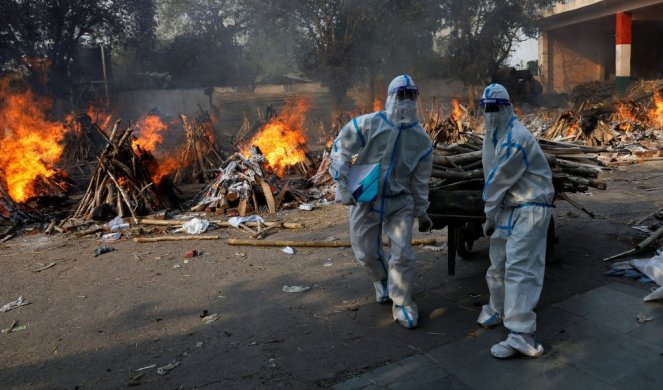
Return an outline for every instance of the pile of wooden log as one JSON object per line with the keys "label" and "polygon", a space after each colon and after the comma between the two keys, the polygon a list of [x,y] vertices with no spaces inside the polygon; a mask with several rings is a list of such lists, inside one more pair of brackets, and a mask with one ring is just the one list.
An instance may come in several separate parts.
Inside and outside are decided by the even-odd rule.
{"label": "pile of wooden log", "polygon": [[66,170],[73,181],[82,185],[86,183],[92,173],[95,166],[94,162],[103,148],[104,133],[97,123],[92,120],[88,114],[83,114],[76,117],[72,116],[68,118],[66,124],[69,130],[64,134],[64,144],[63,153],[58,163],[59,166]]}
{"label": "pile of wooden log", "polygon": [[562,113],[557,120],[544,134],[544,138],[553,141],[560,141],[583,142],[588,146],[597,146],[608,145],[613,142],[617,136],[610,123],[595,115],[582,115],[585,103],[583,103],[577,111],[567,111]]}
{"label": "pile of wooden log", "polygon": [[456,103],[455,105],[456,109],[447,115],[441,105],[435,105],[435,100],[434,98],[430,109],[425,110],[422,125],[434,145],[442,143],[456,143],[466,141],[465,133],[472,130],[471,119],[467,109],[463,105]]}
{"label": "pile of wooden log", "polygon": [[[545,140],[539,141],[553,172],[553,181],[558,193],[587,191],[590,187],[602,190],[606,190],[606,184],[597,178],[602,168],[598,158],[591,154],[604,151],[604,149],[595,148]],[[475,188],[482,188],[484,179],[481,157],[482,136],[468,133],[468,142],[460,144],[444,145],[438,145],[434,151],[432,177],[438,179],[430,183],[431,191],[443,189],[450,189],[471,186]]]}
{"label": "pile of wooden log", "polygon": [[283,198],[285,191],[281,190],[279,196],[275,197],[273,187],[281,187],[278,179],[271,171],[266,163],[264,156],[254,151],[250,157],[246,157],[239,153],[235,153],[224,162],[217,177],[202,190],[194,199],[192,211],[205,211],[220,214],[232,214],[236,211],[237,215],[244,216],[249,209],[249,202],[252,202],[253,211],[260,211],[261,207],[257,195],[259,195],[266,205],[269,213],[275,213]]}
{"label": "pile of wooden log", "polygon": [[137,216],[162,209],[164,205],[153,183],[149,173],[131,147],[131,137],[133,130],[129,128],[123,132],[119,129],[121,121],[117,120],[114,125],[109,137],[105,139],[106,146],[98,158],[98,163],[85,192],[72,218],[77,219],[107,219],[113,216],[131,216],[136,222]]}
{"label": "pile of wooden log", "polygon": [[188,120],[184,115],[179,115],[185,132],[185,139],[183,144],[177,157],[178,167],[174,172],[172,176],[173,183],[177,185],[183,183],[205,183],[214,176],[215,169],[219,167],[223,161],[221,154],[216,145],[214,130],[209,115],[205,112],[201,118]]}

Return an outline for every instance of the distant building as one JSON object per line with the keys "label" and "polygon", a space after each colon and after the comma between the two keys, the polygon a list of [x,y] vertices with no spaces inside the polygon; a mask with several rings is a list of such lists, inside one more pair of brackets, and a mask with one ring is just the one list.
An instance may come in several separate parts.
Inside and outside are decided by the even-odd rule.
{"label": "distant building", "polygon": [[648,79],[663,78],[663,0],[576,0],[557,5],[554,10],[544,17],[544,26],[539,42],[540,80],[546,92],[568,92],[576,85],[591,81],[603,81],[614,80],[618,91],[623,91],[632,79]]}

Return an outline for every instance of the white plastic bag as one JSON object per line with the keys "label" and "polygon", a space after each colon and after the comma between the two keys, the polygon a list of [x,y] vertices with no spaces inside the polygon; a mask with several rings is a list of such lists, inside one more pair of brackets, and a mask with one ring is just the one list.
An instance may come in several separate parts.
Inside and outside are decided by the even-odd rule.
{"label": "white plastic bag", "polygon": [[259,222],[264,224],[265,221],[261,217],[257,215],[252,215],[254,216],[238,217],[233,217],[229,218],[228,222],[235,228],[239,227],[240,222],[241,223],[250,222]]}
{"label": "white plastic bag", "polygon": [[126,229],[130,227],[130,223],[125,223],[121,217],[117,216],[112,220],[108,222],[107,226],[110,228],[111,232],[117,232],[115,231]]}
{"label": "white plastic bag", "polygon": [[649,301],[663,299],[663,254],[659,248],[656,256],[649,259],[635,259],[630,261],[631,265],[661,286],[643,298],[644,301]]}
{"label": "white plastic bag", "polygon": [[209,225],[209,222],[206,220],[202,220],[198,218],[193,218],[193,219],[185,223],[182,227],[175,230],[174,232],[181,232],[183,231],[189,234],[199,234],[205,232]]}

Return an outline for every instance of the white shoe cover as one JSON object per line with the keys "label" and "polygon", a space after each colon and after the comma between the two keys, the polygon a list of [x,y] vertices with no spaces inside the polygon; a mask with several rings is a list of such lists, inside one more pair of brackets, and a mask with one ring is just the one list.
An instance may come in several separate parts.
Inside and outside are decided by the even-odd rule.
{"label": "white shoe cover", "polygon": [[394,304],[392,307],[392,312],[394,320],[399,322],[403,326],[410,329],[415,328],[418,324],[418,317],[417,306],[413,303],[412,305],[402,306]]}
{"label": "white shoe cover", "polygon": [[503,322],[502,317],[500,314],[491,309],[489,305],[484,305],[480,314],[476,322],[483,327],[489,329],[495,327]]}
{"label": "white shoe cover", "polygon": [[491,347],[491,353],[494,357],[503,359],[512,357],[518,353],[530,357],[540,357],[544,352],[543,346],[541,344],[537,343],[533,336],[526,334],[510,333],[507,339]]}

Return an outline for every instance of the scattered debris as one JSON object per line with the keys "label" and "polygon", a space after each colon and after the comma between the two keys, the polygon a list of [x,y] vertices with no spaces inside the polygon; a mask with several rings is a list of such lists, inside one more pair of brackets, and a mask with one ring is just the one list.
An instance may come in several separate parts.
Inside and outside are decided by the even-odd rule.
{"label": "scattered debris", "polygon": [[299,209],[307,211],[312,211],[315,207],[315,205],[308,203],[302,203],[299,205]]}
{"label": "scattered debris", "polygon": [[144,377],[145,374],[143,373],[138,373],[130,378],[127,382],[127,386],[137,386],[141,384],[140,380]]}
{"label": "scattered debris", "polygon": [[212,313],[214,314],[207,315],[203,317],[202,318],[202,322],[206,324],[210,324],[210,323],[214,322],[220,318],[220,315],[217,313]]}
{"label": "scattered debris", "polygon": [[654,320],[654,319],[655,318],[648,314],[640,312],[639,311],[636,315],[636,318],[639,323],[642,323]]}
{"label": "scattered debris", "polygon": [[18,325],[18,321],[13,321],[10,327],[0,330],[0,333],[5,334],[21,331],[26,329],[28,327],[25,325]]}
{"label": "scattered debris", "polygon": [[44,265],[32,271],[32,272],[37,273],[50,268],[56,265],[56,262],[51,262],[51,263]]}
{"label": "scattered debris", "polygon": [[176,233],[179,232],[185,232],[189,234],[199,234],[205,232],[209,226],[209,221],[205,220],[202,220],[198,218],[194,218],[189,221],[185,223],[179,228],[173,231]]}
{"label": "scattered debris", "polygon": [[283,292],[290,293],[298,293],[305,292],[311,290],[311,287],[307,286],[292,286],[284,285],[282,289]]}
{"label": "scattered debris", "polygon": [[101,239],[99,240],[104,241],[116,241],[120,239],[122,235],[122,233],[117,232],[115,233],[110,233],[102,235]]}
{"label": "scattered debris", "polygon": [[0,313],[8,312],[9,311],[13,309],[18,307],[27,305],[31,303],[24,300],[22,296],[19,296],[17,300],[8,303],[0,307]]}
{"label": "scattered debris", "polygon": [[289,246],[287,246],[284,248],[280,250],[285,253],[290,255],[294,255],[295,254],[295,250],[291,247]]}
{"label": "scattered debris", "polygon": [[179,361],[173,360],[172,362],[157,369],[157,374],[160,375],[165,375],[169,373],[172,370],[180,365],[182,363]]}
{"label": "scattered debris", "polygon": [[644,274],[659,285],[659,288],[655,290],[643,298],[644,301],[649,301],[663,299],[663,248],[659,248],[654,257],[647,259],[635,259],[630,261],[631,265]]}
{"label": "scattered debris", "polygon": [[195,257],[199,255],[199,252],[196,250],[192,250],[187,252],[186,252],[184,256],[186,258],[191,258]]}
{"label": "scattered debris", "polygon": [[156,364],[152,364],[150,365],[133,370],[134,372],[138,372],[152,368],[156,367]]}
{"label": "scattered debris", "polygon": [[106,246],[102,246],[104,247],[99,247],[95,249],[95,257],[97,257],[103,254],[111,252],[116,250],[115,248]]}

